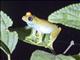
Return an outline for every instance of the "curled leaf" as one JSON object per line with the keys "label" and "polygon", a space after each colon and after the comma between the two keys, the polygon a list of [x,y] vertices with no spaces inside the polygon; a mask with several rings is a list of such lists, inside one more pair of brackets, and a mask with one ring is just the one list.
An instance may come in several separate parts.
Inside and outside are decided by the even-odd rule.
{"label": "curled leaf", "polygon": [[[15,48],[18,41],[18,36],[16,32],[14,31],[15,32],[10,32],[8,29],[8,27],[12,25],[13,22],[12,21],[9,16],[8,16],[2,11],[0,11],[0,16],[1,14],[0,20],[1,18],[0,23],[1,27],[0,28],[0,34],[1,34],[0,38],[1,42],[0,40],[1,44],[2,42],[1,46],[8,54],[10,50],[10,53],[12,53]],[[4,46],[5,46],[5,47],[4,48]]]}
{"label": "curled leaf", "polygon": [[80,30],[80,3],[75,3],[77,4],[73,4],[65,7],[57,11],[56,11],[49,15],[48,20],[50,22],[55,23],[59,23],[69,27],[75,28]]}

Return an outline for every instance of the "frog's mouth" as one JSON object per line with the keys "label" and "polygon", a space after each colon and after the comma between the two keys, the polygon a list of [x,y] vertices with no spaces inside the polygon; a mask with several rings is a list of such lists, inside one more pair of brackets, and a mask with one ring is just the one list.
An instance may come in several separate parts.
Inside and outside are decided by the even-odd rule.
{"label": "frog's mouth", "polygon": [[22,20],[26,22],[27,20],[28,19],[24,16],[23,15]]}
{"label": "frog's mouth", "polygon": [[26,20],[24,15],[22,18],[22,20]]}

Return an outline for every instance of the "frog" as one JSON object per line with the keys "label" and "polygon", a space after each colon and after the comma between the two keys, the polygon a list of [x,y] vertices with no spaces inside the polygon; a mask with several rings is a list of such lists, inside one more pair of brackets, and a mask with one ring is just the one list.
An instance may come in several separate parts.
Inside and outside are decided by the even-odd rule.
{"label": "frog", "polygon": [[32,28],[33,34],[32,32],[33,37],[37,31],[38,36],[39,40],[38,38],[38,42],[35,43],[38,44],[42,42],[43,33],[44,34],[50,34],[49,39],[50,37],[50,39],[47,45],[45,46],[48,47],[52,45],[53,42],[54,44],[54,42],[57,38],[61,31],[62,30],[61,27],[60,27],[54,23],[52,23],[45,19],[40,18],[34,15],[30,12],[26,12],[26,13],[23,17],[22,15],[22,19],[25,23],[26,21],[27,26],[28,25],[26,29],[31,28]]}

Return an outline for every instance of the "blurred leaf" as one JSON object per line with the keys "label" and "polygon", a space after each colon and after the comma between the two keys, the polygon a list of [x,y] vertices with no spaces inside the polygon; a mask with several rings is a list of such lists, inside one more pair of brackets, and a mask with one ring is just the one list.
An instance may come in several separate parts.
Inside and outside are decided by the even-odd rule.
{"label": "blurred leaf", "polygon": [[36,50],[36,51],[32,53],[31,60],[76,60],[71,56],[67,56],[63,55],[59,54],[61,55],[54,55],[44,51]]}
{"label": "blurred leaf", "polygon": [[76,60],[80,60],[80,55],[73,55],[73,56]]}
{"label": "blurred leaf", "polygon": [[[25,36],[25,39],[23,41],[27,43],[29,43],[34,45],[41,46],[47,48],[53,49],[53,48],[51,48],[51,46],[47,46],[50,41],[50,38],[49,37],[50,37],[50,34],[45,34],[45,37],[44,37],[44,34],[42,34],[42,42],[40,42],[39,44],[36,43],[39,41],[39,38],[36,33],[34,37],[32,33],[31,34],[28,34],[28,36]],[[27,33],[24,33],[24,34],[27,34]],[[21,37],[20,37],[22,39]],[[28,31],[27,31],[28,32]],[[47,47],[46,46],[47,46]]]}
{"label": "blurred leaf", "polygon": [[[26,29],[22,27],[18,28],[14,28],[16,29],[12,28],[10,29],[13,30],[13,29],[16,30],[17,34],[18,33],[19,40],[21,40],[27,43],[34,44],[32,45],[42,46],[48,48],[52,47],[50,46],[46,47],[47,43],[48,44],[50,40],[49,38],[50,34],[46,34],[44,37],[44,34],[42,35],[43,39],[41,43],[37,44],[36,42],[40,41],[39,40],[39,38],[35,32],[35,35],[33,37],[32,30],[33,29]],[[33,41],[33,39],[34,39],[34,40]]]}
{"label": "blurred leaf", "polygon": [[80,30],[80,3],[75,3],[77,4],[73,4],[65,7],[57,11],[56,11],[49,15],[48,20],[50,22],[55,23],[59,23],[69,27],[75,28]]}
{"label": "blurred leaf", "polygon": [[26,38],[27,37],[31,35],[31,29],[28,29],[28,30],[23,27],[14,28],[12,27],[8,29],[11,31],[16,31],[18,34],[18,39],[24,41]]}
{"label": "blurred leaf", "polygon": [[[1,18],[0,23],[1,27],[0,28],[0,34],[1,34],[0,38],[1,42],[0,40],[1,44],[1,46],[6,52],[10,54],[11,53],[12,53],[15,48],[18,41],[18,36],[16,32],[14,31],[15,32],[10,32],[8,29],[8,27],[12,25],[13,22],[12,21],[9,16],[8,16],[2,11],[0,11],[0,16],[1,14],[0,20]],[[10,51],[10,52],[9,53],[9,51]]]}

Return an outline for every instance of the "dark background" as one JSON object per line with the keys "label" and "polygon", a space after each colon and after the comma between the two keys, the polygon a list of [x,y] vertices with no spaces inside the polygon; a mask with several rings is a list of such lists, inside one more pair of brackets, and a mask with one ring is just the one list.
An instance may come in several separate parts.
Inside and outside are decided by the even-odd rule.
{"label": "dark background", "polygon": [[[80,3],[77,1],[1,1],[1,10],[3,10],[6,14],[12,18],[13,22],[14,22],[13,27],[23,27],[27,24],[21,20],[22,16],[26,14],[25,13],[28,11],[31,11],[34,15],[39,17],[42,18],[47,19],[50,14],[55,11],[61,8],[74,3]],[[53,45],[54,49],[55,50],[57,54],[63,53],[66,48],[67,48],[70,43],[71,40],[74,40],[75,41],[75,45],[71,47],[71,48],[66,54],[66,55],[70,55],[79,53],[80,51],[80,30],[78,30],[64,26],[60,24],[59,26],[62,27],[62,30],[60,34],[56,40]],[[25,59],[29,60],[30,57],[32,52],[38,49],[48,51],[46,52],[51,52],[50,50],[43,47],[38,47],[34,45],[27,44],[19,40],[18,44],[17,44],[16,48],[12,54],[11,56],[12,60],[27,60]],[[3,51],[1,49],[1,59],[3,60],[7,60],[7,58]]]}

